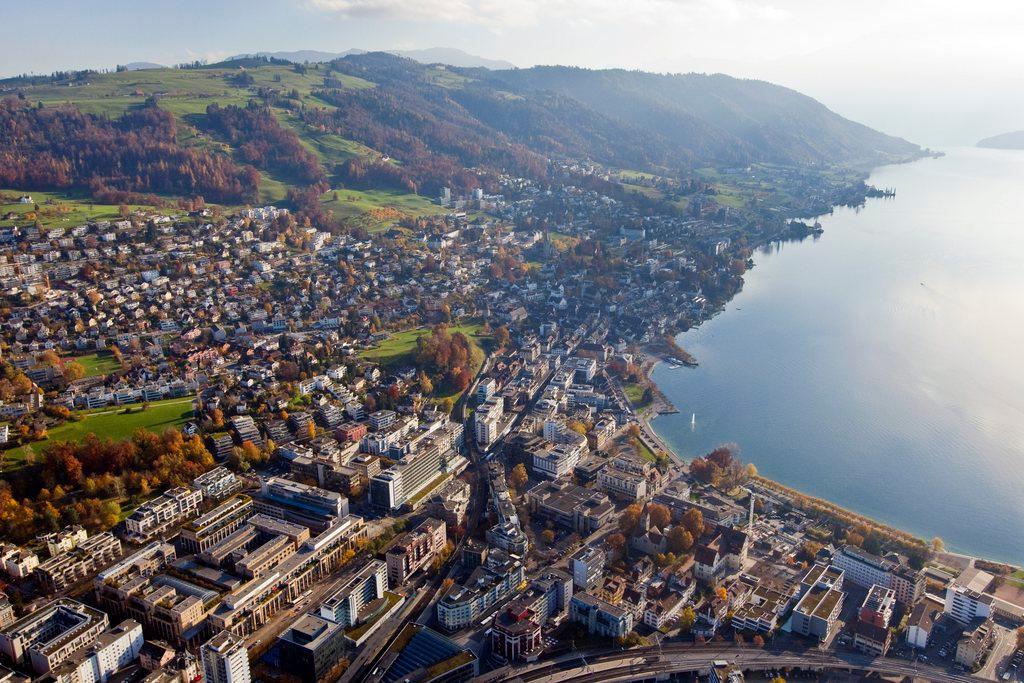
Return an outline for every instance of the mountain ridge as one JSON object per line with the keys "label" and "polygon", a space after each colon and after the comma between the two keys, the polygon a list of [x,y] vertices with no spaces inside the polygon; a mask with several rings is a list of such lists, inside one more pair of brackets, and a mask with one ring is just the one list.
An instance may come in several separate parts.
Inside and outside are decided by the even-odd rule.
{"label": "mountain ridge", "polygon": [[[379,50],[383,52],[410,59],[425,64],[443,64],[464,68],[511,69],[516,67],[509,61],[481,57],[456,48],[444,47],[403,50]],[[269,57],[301,64],[305,63],[326,62],[350,56],[367,54],[373,51],[353,48],[339,52],[312,50],[280,51],[263,51],[252,53],[244,53],[230,57],[226,61],[249,57]]]}
{"label": "mountain ridge", "polygon": [[981,148],[1015,150],[1024,150],[1024,130],[1017,130],[1008,132],[985,138],[977,142],[976,146]]}

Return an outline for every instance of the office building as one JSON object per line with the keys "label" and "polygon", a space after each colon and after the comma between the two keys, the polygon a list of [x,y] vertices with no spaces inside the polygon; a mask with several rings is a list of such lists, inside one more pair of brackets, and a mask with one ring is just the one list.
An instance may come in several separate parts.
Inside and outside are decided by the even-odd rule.
{"label": "office building", "polygon": [[841,589],[844,572],[832,566],[827,566],[819,563],[814,565],[801,581],[801,596],[791,615],[791,628],[793,632],[823,641],[827,640],[835,627],[841,611],[845,595]]}
{"label": "office building", "polygon": [[516,662],[539,653],[543,648],[541,625],[535,612],[519,604],[510,604],[496,616],[491,631],[491,650],[499,658],[507,662]]}
{"label": "office building", "polygon": [[833,565],[844,572],[845,580],[863,588],[870,588],[873,584],[893,589],[897,602],[908,606],[914,604],[923,591],[924,581],[922,575],[908,566],[894,559],[880,557],[867,552],[856,546],[846,545],[837,551],[832,560]]}
{"label": "office building", "polygon": [[853,629],[854,633],[854,647],[860,651],[877,656],[884,656],[888,651],[891,641],[890,627],[895,606],[895,595],[894,590],[877,585],[873,585],[869,590],[858,612],[858,617]]}
{"label": "office building", "polygon": [[472,651],[460,646],[432,629],[414,622],[405,626],[379,661],[379,665],[366,679],[367,683],[398,683],[402,682],[429,683],[458,683],[469,681],[479,674],[479,661]]}
{"label": "office building", "polygon": [[263,481],[261,492],[255,499],[255,507],[257,512],[298,524],[302,524],[316,531],[323,531],[348,513],[348,500],[341,494],[279,477],[272,477]]}
{"label": "office building", "polygon": [[278,639],[280,661],[286,663],[284,668],[290,673],[296,674],[306,683],[315,683],[326,676],[331,669],[342,659],[345,651],[344,628],[342,624],[311,614],[304,614],[289,627]]}

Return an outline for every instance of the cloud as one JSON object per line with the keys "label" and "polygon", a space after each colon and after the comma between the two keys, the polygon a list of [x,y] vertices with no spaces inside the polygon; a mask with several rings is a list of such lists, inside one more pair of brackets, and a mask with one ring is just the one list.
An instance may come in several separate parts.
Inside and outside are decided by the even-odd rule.
{"label": "cloud", "polygon": [[574,26],[612,26],[623,23],[654,26],[675,25],[690,25],[707,22],[730,23],[748,21],[771,21],[784,19],[790,12],[772,3],[758,0],[600,0],[303,0],[307,8],[357,18],[474,24],[487,26],[517,28],[555,21]]}

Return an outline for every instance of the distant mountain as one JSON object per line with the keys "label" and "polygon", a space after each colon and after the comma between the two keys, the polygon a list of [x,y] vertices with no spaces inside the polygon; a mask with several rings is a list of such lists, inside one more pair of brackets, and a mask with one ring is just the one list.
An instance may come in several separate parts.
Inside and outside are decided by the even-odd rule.
{"label": "distant mountain", "polygon": [[762,81],[738,79],[721,74],[658,74],[617,69],[599,70],[554,66],[493,72],[479,75],[494,86],[520,92],[554,92],[572,98],[603,114],[655,132],[694,153],[696,157],[727,162],[763,161],[804,164],[836,164],[864,168],[921,154],[919,147],[902,139],[889,136],[838,115],[814,99],[793,90]]}
{"label": "distant mountain", "polygon": [[[436,47],[416,50],[386,50],[387,53],[411,59],[424,64],[444,64],[457,67],[470,68],[484,68],[493,70],[514,68],[514,65],[507,61],[490,59],[470,54],[455,48]],[[262,52],[231,57],[226,61],[249,56],[265,56],[297,63],[316,62],[326,62],[349,56],[367,54],[366,50],[351,49],[336,53],[313,50]]]}
{"label": "distant mountain", "polygon": [[157,63],[141,61],[139,62],[132,62],[124,65],[125,69],[129,71],[136,71],[154,69],[163,69],[168,67]]}
{"label": "distant mountain", "polygon": [[983,148],[1019,150],[1024,150],[1024,130],[1019,130],[986,138],[978,142],[976,146]]}
{"label": "distant mountain", "polygon": [[[461,79],[439,81],[429,67],[383,53],[353,55],[331,62],[336,70],[379,84],[377,89],[342,93],[346,106],[365,107],[365,117],[383,125],[405,125],[433,116],[432,126],[453,125],[453,136],[469,124],[491,129],[493,139],[505,139],[542,155],[592,159],[611,166],[679,168],[701,165],[740,166],[755,162],[810,166],[839,165],[858,169],[913,158],[923,153],[918,146],[845,119],[813,99],[789,89],[759,81],[737,79],[722,75],[666,75],[620,70],[593,70],[564,67],[543,67],[495,71],[483,69],[452,69]],[[401,159],[401,150],[387,152]]]}

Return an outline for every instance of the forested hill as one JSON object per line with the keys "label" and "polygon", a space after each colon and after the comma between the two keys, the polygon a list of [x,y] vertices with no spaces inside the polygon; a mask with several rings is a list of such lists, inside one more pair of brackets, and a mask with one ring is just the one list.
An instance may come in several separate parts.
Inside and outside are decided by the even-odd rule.
{"label": "forested hill", "polygon": [[486,173],[495,170],[544,181],[550,159],[595,162],[610,170],[649,171],[663,177],[685,178],[697,169],[724,169],[758,163],[803,167],[860,169],[918,156],[921,148],[843,118],[812,99],[777,85],[716,75],[664,75],[618,70],[590,70],[564,67],[494,70],[426,64],[387,53],[366,53],[315,64],[296,64],[266,57],[238,59],[218,64],[110,73],[73,72],[0,80],[0,117],[8,124],[0,134],[1,184],[18,189],[79,191],[129,202],[148,192],[168,196],[200,196],[220,202],[286,201],[301,192],[312,198],[333,187],[383,189],[434,196],[443,185],[462,192],[475,187]]}
{"label": "forested hill", "polygon": [[491,72],[482,75],[491,85],[521,93],[553,92],[570,97],[603,114],[655,132],[692,152],[699,159],[723,161],[765,161],[796,164],[838,164],[865,168],[887,161],[902,160],[921,152],[917,145],[879,132],[836,114],[814,99],[793,90],[762,81],[737,79],[726,75],[682,74],[667,75],[617,69],[595,70],[556,66]]}

